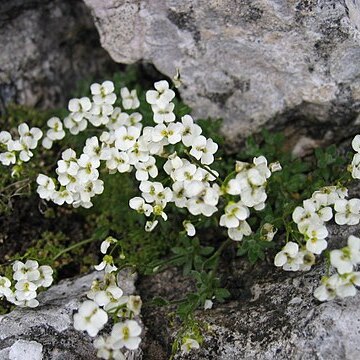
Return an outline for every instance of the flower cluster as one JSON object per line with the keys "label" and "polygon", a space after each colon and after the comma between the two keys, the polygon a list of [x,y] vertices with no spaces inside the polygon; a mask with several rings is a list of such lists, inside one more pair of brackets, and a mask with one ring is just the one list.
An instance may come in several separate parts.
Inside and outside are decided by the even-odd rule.
{"label": "flower cluster", "polygon": [[347,241],[347,246],[341,249],[332,250],[330,253],[330,262],[337,272],[329,277],[324,277],[322,280],[322,285],[315,290],[314,295],[320,301],[332,300],[337,296],[342,298],[356,295],[356,290],[355,286],[360,286],[360,273],[353,270],[360,262],[360,238],[350,235]]}
{"label": "flower cluster", "polygon": [[[303,206],[296,207],[291,217],[297,226],[301,238],[296,242],[289,241],[275,257],[274,261],[275,265],[289,271],[308,271],[315,262],[315,256],[323,253],[328,247],[327,237],[329,233],[325,223],[333,219],[337,225],[356,225],[360,223],[360,198],[347,199],[348,191],[344,186],[328,186],[314,192],[311,198],[303,201]],[[321,301],[330,300],[337,296],[342,298],[356,295],[356,286],[360,286],[360,273],[353,270],[360,262],[360,238],[351,235],[348,239],[348,245],[341,249],[336,249],[329,252],[330,263],[336,270],[335,274],[323,277],[322,284],[314,291],[314,296]],[[356,135],[352,142],[352,146],[356,153],[349,168],[353,178],[360,179],[360,135]]]}
{"label": "flower cluster", "polygon": [[33,155],[32,150],[36,148],[40,139],[41,139],[43,134],[41,130],[36,127],[31,128],[25,123],[23,123],[18,126],[18,131],[19,139],[13,139],[11,134],[6,131],[0,131],[0,161],[3,165],[8,166],[14,164],[19,160],[21,162],[26,162],[30,160]]}
{"label": "flower cluster", "polygon": [[[79,158],[71,148],[64,151],[56,169],[57,180],[40,173],[37,179],[38,191],[41,198],[52,201],[60,205],[66,203],[87,208],[92,206],[91,197],[103,193],[103,182],[99,179],[101,162],[105,165],[106,170],[110,173],[118,172],[122,173],[134,171],[136,179],[140,182],[141,197],[136,197],[130,200],[130,207],[153,219],[146,224],[146,230],[150,231],[156,226],[159,216],[166,220],[165,206],[170,202],[174,202],[177,207],[188,209],[191,214],[210,216],[216,212],[220,194],[220,187],[214,182],[219,174],[207,167],[214,162],[214,154],[219,146],[202,135],[202,129],[195,123],[190,115],[183,116],[180,121],[176,121],[173,99],[175,94],[166,81],[155,82],[155,90],[151,90],[146,93],[146,98],[153,111],[154,126],[142,127],[142,114],[122,112],[119,107],[112,107],[116,99],[113,83],[105,80],[104,84],[91,84],[92,102],[89,98],[71,99],[69,103],[70,114],[64,121],[65,127],[69,128],[71,133],[75,134],[87,127],[89,122],[94,126],[102,125],[106,128],[99,137],[94,136],[88,139]],[[127,110],[136,108],[140,105],[135,92],[123,87],[121,91],[123,108]],[[160,181],[155,181],[159,174],[158,160],[165,157],[164,171],[169,175],[172,185],[164,187]],[[178,156],[176,152],[168,153],[168,146],[178,145],[183,156]],[[60,133],[61,125],[57,127]],[[67,125],[71,121],[71,128]]]}
{"label": "flower cluster", "polygon": [[111,334],[107,336],[100,336],[94,340],[94,346],[98,350],[97,354],[99,358],[108,359],[124,359],[123,349],[132,350],[137,349],[141,341],[140,335],[142,331],[141,327],[133,317],[139,315],[142,303],[139,296],[129,295],[124,295],[123,290],[117,285],[117,268],[113,264],[112,257],[106,253],[111,246],[117,247],[118,243],[116,239],[110,237],[102,242],[100,249],[104,256],[104,260],[100,265],[95,267],[98,271],[105,269],[105,273],[102,280],[94,280],[87,295],[88,299],[80,305],[78,311],[74,316],[74,328],[80,331],[86,331],[90,336],[95,337],[103,328],[109,319],[109,313],[116,321],[112,328]]}
{"label": "flower cluster", "polygon": [[71,149],[65,150],[62,154],[62,159],[57,162],[56,174],[58,174],[57,181],[60,185],[57,190],[54,179],[40,173],[37,178],[38,187],[37,191],[40,197],[46,200],[50,200],[59,205],[66,203],[71,204],[75,207],[81,206],[87,208],[92,206],[91,198],[97,194],[103,193],[103,181],[99,179],[99,173],[98,169],[100,165],[99,155],[97,150],[98,146],[98,141],[97,137],[92,137],[87,140],[81,156],[77,158],[75,151]]}
{"label": "flower cluster", "polygon": [[314,192],[311,198],[304,200],[302,206],[296,207],[292,214],[292,218],[296,225],[301,236],[300,243],[301,247],[297,243],[291,242],[287,243],[282,251],[277,254],[275,258],[275,265],[281,267],[285,270],[290,271],[308,271],[315,262],[315,255],[320,255],[328,246],[327,238],[328,234],[326,223],[333,218],[333,207],[335,211],[335,222],[340,225],[345,224],[354,224],[359,223],[360,215],[360,199],[345,199],[348,193],[346,188],[333,186],[328,186]]}
{"label": "flower cluster", "polygon": [[277,171],[281,170],[281,166],[273,166],[273,164],[267,165],[267,159],[263,156],[253,158],[253,164],[237,161],[235,168],[236,175],[235,178],[229,180],[223,187],[226,194],[241,197],[239,202],[230,201],[225,208],[225,214],[220,217],[220,225],[228,228],[228,236],[235,241],[240,241],[245,236],[250,235],[252,231],[246,219],[250,216],[250,212],[249,208],[253,208],[256,210],[260,210],[264,209],[267,197],[266,190],[267,179],[270,178],[272,171]]}
{"label": "flower cluster", "polygon": [[51,267],[47,265],[39,266],[38,262],[33,260],[28,260],[24,263],[20,261],[15,261],[13,265],[13,272],[12,279],[16,281],[13,285],[9,278],[0,275],[0,297],[5,297],[10,302],[21,307],[36,307],[40,304],[37,299],[37,289],[42,287],[45,288],[49,287],[53,281],[53,271]]}

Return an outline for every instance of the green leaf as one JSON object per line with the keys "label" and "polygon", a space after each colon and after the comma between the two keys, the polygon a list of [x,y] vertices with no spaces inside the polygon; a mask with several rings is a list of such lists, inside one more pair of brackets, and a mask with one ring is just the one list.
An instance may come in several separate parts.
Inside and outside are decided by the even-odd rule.
{"label": "green leaf", "polygon": [[161,297],[154,297],[151,301],[154,305],[159,306],[165,306],[170,304],[171,303],[167,300]]}
{"label": "green leaf", "polygon": [[215,298],[219,301],[223,301],[231,295],[229,291],[225,288],[217,288],[216,290],[215,288],[214,294]]}

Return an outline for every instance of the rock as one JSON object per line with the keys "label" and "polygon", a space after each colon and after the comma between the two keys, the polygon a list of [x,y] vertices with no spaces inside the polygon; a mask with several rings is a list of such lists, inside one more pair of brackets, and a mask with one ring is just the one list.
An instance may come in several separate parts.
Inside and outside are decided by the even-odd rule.
{"label": "rock", "polygon": [[[69,360],[84,359],[89,360],[96,359],[96,352],[92,344],[93,339],[84,333],[77,331],[73,328],[73,314],[84,299],[93,279],[103,276],[101,272],[95,272],[78,278],[63,281],[38,295],[38,299],[40,303],[39,307],[35,309],[23,308],[17,308],[10,313],[1,317],[0,322],[0,360]],[[119,282],[125,294],[133,293],[135,289],[134,285],[135,277],[123,271],[119,277]],[[128,356],[127,360],[134,360],[140,356],[138,352]]]}
{"label": "rock", "polygon": [[73,91],[78,84],[79,80],[101,74],[102,78],[113,63],[108,55],[100,46],[97,32],[91,20],[88,10],[81,1],[59,0],[52,1],[46,0],[2,0],[0,10],[0,112],[4,111],[5,104],[13,102],[44,108],[52,108],[60,105],[64,107],[69,96],[69,91]]}
{"label": "rock", "polygon": [[[269,254],[267,261],[252,266],[242,258],[236,258],[229,248],[224,255],[224,261],[220,269],[224,284],[231,292],[230,300],[223,304],[215,303],[213,309],[197,311],[195,318],[209,329],[204,331],[204,342],[199,350],[186,354],[176,354],[175,360],[233,360],[244,359],[271,360],[294,359],[308,360],[312,359],[351,360],[359,360],[360,348],[359,334],[360,330],[360,296],[321,303],[313,295],[315,288],[319,286],[321,278],[325,273],[324,261],[308,272],[291,273],[275,268],[272,262],[275,254]],[[149,327],[143,346],[144,358],[148,360],[164,360],[169,358],[171,351],[171,344],[179,324],[169,314],[175,308],[152,308],[143,310],[143,322]],[[145,302],[155,296],[159,296],[172,300],[181,298],[192,289],[192,284],[175,269],[170,269],[162,273],[139,281],[138,288]],[[351,234],[359,234],[360,225],[349,227],[333,224],[329,227],[329,249],[345,246],[347,237]]]}
{"label": "rock", "polygon": [[225,119],[224,130],[228,137],[234,141],[241,139],[265,125],[270,128],[291,127],[296,134],[299,129],[313,130],[316,137],[321,138],[327,130],[334,130],[338,139],[343,128],[348,132],[360,105],[360,31],[360,4],[354,0],[254,0],[212,0],[208,1],[178,0],[139,1],[133,2],[125,0],[83,0],[90,9],[99,32],[102,45],[117,63],[132,63],[141,60],[153,63],[159,71],[170,77],[175,75],[176,68],[180,69],[184,84],[180,91],[182,99],[193,108],[194,115],[198,117],[221,117]]}

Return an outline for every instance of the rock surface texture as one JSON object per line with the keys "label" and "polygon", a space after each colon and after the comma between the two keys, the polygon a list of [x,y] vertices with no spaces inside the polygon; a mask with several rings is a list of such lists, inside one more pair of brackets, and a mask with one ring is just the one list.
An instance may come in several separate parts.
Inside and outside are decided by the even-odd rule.
{"label": "rock surface texture", "polygon": [[360,3],[356,0],[187,0],[130,1],[126,0],[83,0],[91,10],[100,35],[101,43],[115,61],[121,63],[131,63],[141,60],[153,63],[159,71],[171,77],[175,74],[176,67],[180,69],[184,84],[180,91],[183,98],[193,109],[196,116],[205,117],[221,117],[225,119],[225,133],[234,140],[256,131],[262,126],[274,127],[284,124],[299,128],[304,125],[323,132],[317,135],[322,136],[329,128],[354,122],[360,103],[360,35]]}
{"label": "rock surface texture", "polygon": [[[359,334],[360,330],[360,296],[321,303],[314,298],[313,293],[324,274],[324,266],[318,265],[309,272],[286,272],[276,268],[273,264],[273,255],[268,257],[268,263],[263,262],[252,267],[243,259],[234,259],[234,254],[229,250],[225,255],[226,261],[221,267],[226,285],[232,295],[230,301],[223,304],[216,304],[212,310],[199,311],[196,317],[201,323],[211,325],[206,333],[201,349],[188,354],[177,354],[175,360],[253,360],[282,360],[286,359],[299,360],[321,359],[326,360],[358,360],[360,352]],[[174,334],[173,322],[168,315],[171,309],[152,309],[143,311],[143,321],[149,328],[144,343],[144,360],[165,360],[169,358],[169,351]],[[159,296],[172,300],[177,299],[191,290],[191,285],[174,268],[138,283],[138,289],[146,301],[146,297]],[[329,249],[345,247],[347,237],[352,234],[359,235],[360,226],[347,227],[335,225],[329,225]]]}
{"label": "rock surface texture", "polygon": [[[79,278],[63,281],[37,296],[40,303],[37,309],[19,308],[0,318],[0,360],[91,360],[96,359],[96,352],[92,344],[93,339],[81,332],[76,331],[73,327],[73,314],[78,308],[81,302],[86,299],[86,294],[93,280],[100,274],[92,273]],[[134,277],[121,275],[118,280],[125,294],[130,294],[134,292]],[[129,356],[129,360],[134,358]]]}
{"label": "rock surface texture", "polygon": [[2,0],[0,10],[0,113],[8,102],[13,102],[45,108],[60,105],[64,108],[70,89],[74,89],[79,79],[101,73],[104,77],[104,73],[113,63],[108,55],[100,46],[97,32],[92,22],[88,9],[81,1],[59,0],[50,1],[46,0]]}

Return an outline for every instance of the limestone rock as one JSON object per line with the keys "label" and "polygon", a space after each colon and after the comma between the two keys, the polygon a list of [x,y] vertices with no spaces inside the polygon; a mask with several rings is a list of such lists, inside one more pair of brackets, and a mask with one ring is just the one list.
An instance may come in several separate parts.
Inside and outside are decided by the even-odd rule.
{"label": "limestone rock", "polygon": [[[0,360],[71,360],[84,359],[88,360],[97,359],[95,350],[92,344],[93,339],[84,333],[77,331],[73,328],[73,314],[83,300],[93,280],[102,273],[96,272],[75,279],[65,280],[38,295],[40,306],[34,309],[24,308],[17,308],[10,313],[1,317],[0,322]],[[133,293],[135,289],[134,285],[135,277],[123,271],[118,280],[125,294]],[[139,353],[133,353],[127,359],[131,360],[138,358]]]}
{"label": "limestone rock", "polygon": [[100,47],[97,33],[88,10],[81,1],[59,0],[52,1],[46,0],[2,0],[0,10],[0,113],[4,110],[6,103],[13,102],[45,108],[52,108],[60,105],[64,107],[68,98],[70,89],[74,90],[79,80],[101,73],[101,78],[113,63],[107,53]]}
{"label": "limestone rock", "polygon": [[[175,360],[236,360],[240,359],[275,360],[289,359],[300,360],[324,359],[339,360],[359,360],[360,348],[359,334],[360,330],[360,294],[352,298],[340,299],[323,303],[319,302],[313,295],[315,288],[319,286],[321,278],[325,273],[324,265],[318,265],[309,272],[288,272],[275,268],[273,261],[274,255],[269,255],[267,261],[252,266],[243,259],[236,258],[229,249],[224,255],[224,264],[220,267],[225,285],[230,291],[232,295],[230,300],[223,304],[216,303],[213,309],[198,311],[196,317],[201,323],[209,325],[209,330],[204,332],[204,342],[200,349],[187,354],[177,354]],[[158,309],[152,308],[143,310],[143,321],[149,328],[143,346],[145,358],[151,360],[165,360],[169,358],[171,346],[178,325],[168,315],[172,308]],[[175,269],[170,269],[165,272],[139,282],[138,287],[145,301],[155,296],[160,296],[172,300],[178,299],[191,290],[191,284]],[[345,246],[347,238],[350,234],[359,234],[360,226],[342,227],[335,225],[329,226],[329,249]]]}
{"label": "limestone rock", "polygon": [[225,119],[225,131],[229,138],[235,140],[258,130],[264,125],[272,127],[286,126],[316,130],[316,136],[321,137],[327,130],[340,129],[353,122],[360,103],[360,49],[359,44],[360,6],[357,0],[239,0],[158,0],[154,1],[100,0],[83,0],[91,10],[100,35],[102,45],[117,63],[131,63],[141,60],[153,63],[159,71],[170,77],[175,75],[176,67],[180,69],[184,84],[180,91],[183,98],[193,109],[197,117],[221,117]]}

